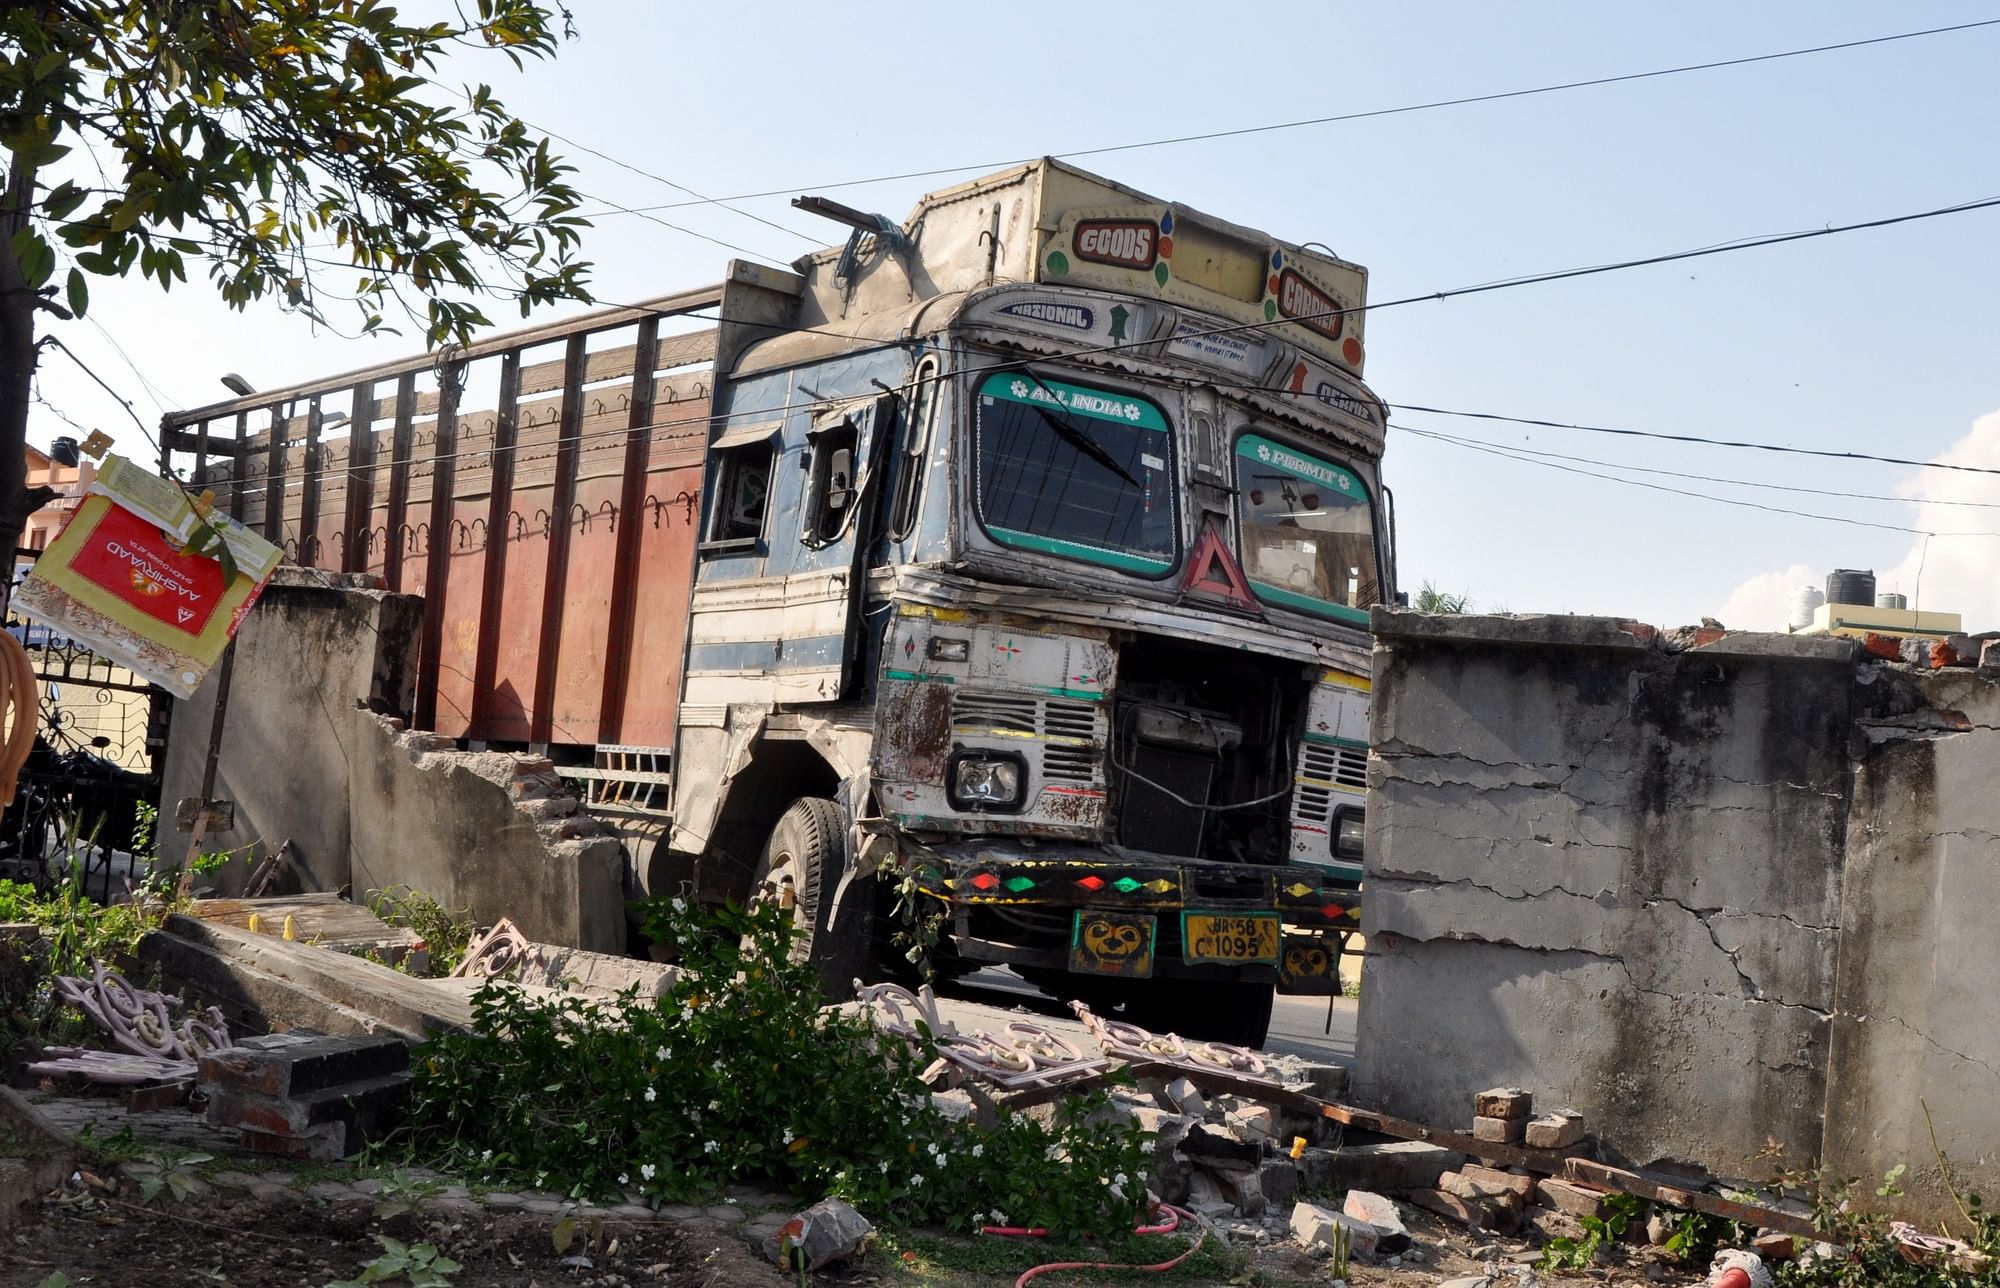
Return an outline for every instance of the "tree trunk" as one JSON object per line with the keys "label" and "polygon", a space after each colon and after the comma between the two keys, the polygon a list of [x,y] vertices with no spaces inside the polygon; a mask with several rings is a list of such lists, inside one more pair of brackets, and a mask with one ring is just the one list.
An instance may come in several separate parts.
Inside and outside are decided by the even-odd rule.
{"label": "tree trunk", "polygon": [[29,515],[30,498],[26,484],[26,453],[29,404],[38,353],[36,345],[36,300],[22,276],[12,243],[13,233],[27,226],[35,189],[35,170],[20,166],[11,173],[0,208],[0,558],[5,577],[0,577],[0,609],[11,595],[16,550]]}

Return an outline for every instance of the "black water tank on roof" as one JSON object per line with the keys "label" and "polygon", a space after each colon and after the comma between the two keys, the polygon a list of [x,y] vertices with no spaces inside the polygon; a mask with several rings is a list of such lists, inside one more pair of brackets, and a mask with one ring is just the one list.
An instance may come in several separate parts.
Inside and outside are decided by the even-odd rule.
{"label": "black water tank on roof", "polygon": [[1825,591],[1827,602],[1833,604],[1874,606],[1876,579],[1872,570],[1835,570],[1827,578]]}

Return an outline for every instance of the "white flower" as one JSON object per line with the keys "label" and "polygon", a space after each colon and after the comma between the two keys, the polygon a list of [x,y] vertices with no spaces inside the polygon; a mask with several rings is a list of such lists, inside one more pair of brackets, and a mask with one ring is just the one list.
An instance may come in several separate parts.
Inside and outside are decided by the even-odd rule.
{"label": "white flower", "polygon": [[672,899],[672,906],[676,912],[685,912],[687,909],[687,904],[684,898],[677,896]]}
{"label": "white flower", "polygon": [[941,1168],[948,1163],[948,1154],[941,1152],[936,1155],[936,1164]]}
{"label": "white flower", "polygon": [[644,1098],[646,1102],[651,1103],[657,1099],[657,1092],[655,1087],[648,1086],[645,1091]]}
{"label": "white flower", "polygon": [[656,1059],[663,1062],[670,1060],[672,1054],[671,1049],[665,1046],[661,1046],[655,1050]]}
{"label": "white flower", "polygon": [[939,1152],[939,1146],[934,1142],[929,1142],[926,1147],[929,1154],[935,1157]]}
{"label": "white flower", "polygon": [[991,1215],[993,1224],[1003,1226],[1008,1225],[1008,1219],[1005,1213],[995,1208]]}
{"label": "white flower", "polygon": [[715,1153],[719,1147],[717,1142],[711,1139],[704,1143],[704,1154],[710,1154]]}
{"label": "white flower", "polygon": [[617,1180],[620,1185],[625,1185],[629,1183],[629,1176],[625,1173],[620,1173]]}
{"label": "white flower", "polygon": [[708,1109],[712,1111],[718,1111],[720,1107],[719,1104],[719,1100],[713,1099],[708,1104]]}
{"label": "white flower", "polygon": [[482,1161],[490,1160],[493,1151],[490,1148],[483,1151],[480,1157]]}
{"label": "white flower", "polygon": [[913,1187],[920,1188],[924,1183],[925,1178],[921,1174],[913,1175],[911,1183]]}
{"label": "white flower", "polygon": [[886,1174],[889,1169],[889,1163],[887,1160],[883,1160],[880,1164],[880,1171],[885,1174]]}
{"label": "white flower", "polygon": [[970,1149],[971,1156],[976,1159],[983,1156],[983,1144],[979,1143],[975,1143]]}
{"label": "white flower", "polygon": [[650,1163],[641,1165],[640,1169],[640,1173],[643,1179],[649,1181],[655,1177],[656,1167]]}
{"label": "white flower", "polygon": [[788,1127],[783,1131],[782,1138],[782,1144],[789,1145],[795,1140],[795,1134],[793,1130]]}
{"label": "white flower", "polygon": [[1113,1184],[1121,1190],[1128,1185],[1129,1181],[1127,1174],[1121,1172],[1113,1178]]}

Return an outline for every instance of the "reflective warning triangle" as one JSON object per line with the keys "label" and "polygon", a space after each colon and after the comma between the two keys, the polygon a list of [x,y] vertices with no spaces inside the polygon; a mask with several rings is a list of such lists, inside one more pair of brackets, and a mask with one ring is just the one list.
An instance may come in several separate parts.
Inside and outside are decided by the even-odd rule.
{"label": "reflective warning triangle", "polygon": [[1245,610],[1260,613],[1260,607],[1251,592],[1238,564],[1223,540],[1215,519],[1212,515],[1207,520],[1190,556],[1187,574],[1181,588],[1182,592],[1213,597]]}

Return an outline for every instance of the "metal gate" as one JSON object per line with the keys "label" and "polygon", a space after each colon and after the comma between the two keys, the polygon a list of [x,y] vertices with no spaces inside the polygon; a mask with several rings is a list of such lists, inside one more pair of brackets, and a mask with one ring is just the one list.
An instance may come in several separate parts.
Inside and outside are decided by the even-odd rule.
{"label": "metal gate", "polygon": [[[27,620],[8,608],[3,627],[25,646],[40,689],[36,744],[20,775],[15,800],[0,816],[0,877],[47,886],[74,873],[88,896],[106,902],[123,894],[145,871],[148,855],[140,820],[145,811],[157,809],[172,700],[164,691],[45,625]],[[17,585],[40,551],[17,548],[14,581]]]}

